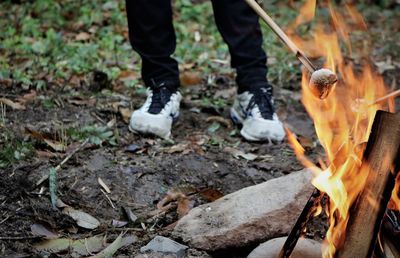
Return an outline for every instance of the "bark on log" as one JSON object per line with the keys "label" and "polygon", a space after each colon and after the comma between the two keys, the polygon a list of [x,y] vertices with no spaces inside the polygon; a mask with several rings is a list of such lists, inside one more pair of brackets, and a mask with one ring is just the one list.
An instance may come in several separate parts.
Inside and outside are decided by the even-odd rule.
{"label": "bark on log", "polygon": [[378,111],[375,118],[367,146],[364,154],[362,168],[369,170],[364,189],[353,206],[351,211],[346,233],[346,238],[342,247],[340,247],[336,255],[337,258],[369,258],[372,256],[383,217],[394,186],[395,177],[400,165],[400,114],[393,114],[382,111]]}

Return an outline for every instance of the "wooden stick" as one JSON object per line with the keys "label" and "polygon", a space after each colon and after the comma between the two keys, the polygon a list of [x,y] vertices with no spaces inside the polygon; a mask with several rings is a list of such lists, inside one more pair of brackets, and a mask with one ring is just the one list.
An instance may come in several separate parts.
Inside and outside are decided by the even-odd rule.
{"label": "wooden stick", "polygon": [[316,210],[318,203],[319,205],[324,194],[320,192],[316,187],[306,204],[292,229],[278,255],[277,258],[289,258],[295,247],[308,222]]}
{"label": "wooden stick", "polygon": [[372,128],[368,143],[365,150],[362,165],[360,169],[367,170],[368,174],[364,188],[351,210],[344,243],[339,249],[335,257],[340,258],[371,258],[376,244],[378,235],[387,205],[391,197],[391,193],[394,187],[395,179],[400,163],[400,112],[398,115],[378,110]]}
{"label": "wooden stick", "polygon": [[400,96],[400,88],[399,90],[393,91],[393,92],[382,97],[374,101],[375,102],[370,105],[378,104],[392,98],[395,98]]}
{"label": "wooden stick", "polygon": [[305,55],[297,46],[284,32],[273,20],[260,6],[255,0],[245,0],[249,5],[262,19],[272,30],[283,42],[296,56],[300,61],[307,69],[311,74],[317,70],[315,66],[312,63]]}
{"label": "wooden stick", "polygon": [[[88,143],[89,139],[88,138],[75,149],[62,160],[60,164],[58,164],[55,168],[56,171],[60,170],[63,165],[77,152],[80,150]],[[43,183],[45,181],[49,178],[49,174],[48,173],[45,175],[36,183],[36,187]]]}

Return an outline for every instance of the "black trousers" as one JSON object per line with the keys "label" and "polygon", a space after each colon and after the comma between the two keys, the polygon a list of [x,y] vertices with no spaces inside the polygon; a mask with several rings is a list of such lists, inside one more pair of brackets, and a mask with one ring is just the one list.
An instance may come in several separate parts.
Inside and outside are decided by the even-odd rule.
{"label": "black trousers", "polygon": [[[176,48],[176,38],[172,21],[172,13],[171,0],[126,0],[127,11],[130,41],[134,50],[141,56],[142,62],[142,77],[146,86],[150,87],[154,84],[159,84],[163,82],[169,82],[178,86],[179,84],[179,74],[177,61],[171,57]],[[228,45],[231,57],[231,66],[236,69],[237,75],[236,80],[239,87],[239,91],[244,91],[246,87],[261,86],[267,85],[266,76],[267,71],[266,62],[266,55],[262,48],[262,35],[257,15],[247,4],[244,0],[212,0],[214,15],[217,27],[227,45]]]}

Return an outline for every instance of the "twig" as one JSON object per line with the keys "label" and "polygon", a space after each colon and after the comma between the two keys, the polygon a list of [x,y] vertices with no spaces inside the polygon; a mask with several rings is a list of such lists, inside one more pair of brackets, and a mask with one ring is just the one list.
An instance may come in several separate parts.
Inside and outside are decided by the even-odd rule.
{"label": "twig", "polygon": [[[63,165],[76,153],[84,147],[89,140],[90,139],[86,139],[86,140],[69,154],[62,160],[60,164],[55,167],[56,172],[57,171],[60,170]],[[49,178],[49,174],[45,174],[36,184],[36,186],[38,186],[43,183],[43,182]]]}
{"label": "twig", "polygon": [[9,215],[7,216],[6,217],[6,218],[1,221],[0,220],[0,224],[2,224],[6,221],[12,216]]}
{"label": "twig", "polygon": [[386,95],[374,101],[371,105],[379,104],[380,103],[392,98],[395,98],[400,96],[400,88],[399,90],[393,91],[393,92]]}
{"label": "twig", "polygon": [[99,190],[104,194],[106,198],[109,202],[113,209],[117,209],[116,208],[113,203],[109,197],[106,193],[106,192],[101,189]]}
{"label": "twig", "polygon": [[142,232],[145,230],[141,228],[109,228],[105,230],[108,231],[129,231]]}
{"label": "twig", "polygon": [[42,236],[0,236],[0,240],[17,240],[34,239],[40,239],[44,237]]}

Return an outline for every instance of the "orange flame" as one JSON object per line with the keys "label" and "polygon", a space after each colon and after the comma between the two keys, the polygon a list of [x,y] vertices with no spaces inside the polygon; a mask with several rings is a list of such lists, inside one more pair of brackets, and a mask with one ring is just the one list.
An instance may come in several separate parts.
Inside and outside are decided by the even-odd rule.
{"label": "orange flame", "polygon": [[[326,237],[328,247],[324,252],[324,257],[332,258],[337,250],[344,242],[347,223],[349,218],[349,210],[363,188],[368,174],[367,166],[361,166],[363,154],[370,132],[376,111],[385,107],[384,103],[372,105],[376,99],[386,94],[386,88],[381,76],[377,75],[368,64],[362,64],[362,73],[356,73],[351,63],[346,63],[342,55],[341,42],[345,43],[347,50],[351,52],[350,35],[353,27],[344,21],[349,20],[356,24],[358,28],[366,29],[364,20],[354,7],[347,5],[346,9],[347,13],[341,13],[328,1],[328,7],[332,20],[333,30],[325,25],[317,25],[312,40],[302,40],[299,36],[295,37],[296,43],[300,45],[302,49],[313,51],[312,56],[323,56],[326,60],[324,67],[340,74],[341,78],[335,89],[328,98],[322,101],[315,98],[309,89],[309,74],[304,70],[302,81],[302,102],[314,122],[316,133],[321,144],[325,150],[327,162],[320,161],[324,170],[320,169],[305,156],[304,150],[297,141],[295,136],[287,130],[288,139],[295,151],[297,157],[305,167],[312,168],[315,176],[312,182],[314,186],[329,196],[328,212],[330,225]],[[309,21],[310,14],[316,11],[312,9],[311,1],[307,1],[300,15],[306,18],[297,18],[294,24],[298,25],[304,21]],[[399,180],[397,180],[397,192],[394,192],[391,203],[400,206],[398,193],[399,187]],[[351,19],[345,19],[348,15]],[[288,30],[293,33],[293,29]]]}

